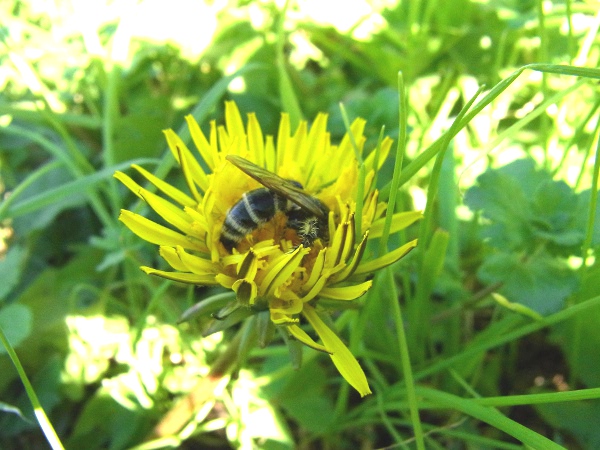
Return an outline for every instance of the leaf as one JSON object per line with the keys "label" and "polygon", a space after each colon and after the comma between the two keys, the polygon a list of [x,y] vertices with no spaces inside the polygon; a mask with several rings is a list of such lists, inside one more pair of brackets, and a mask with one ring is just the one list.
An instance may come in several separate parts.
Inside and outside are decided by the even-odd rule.
{"label": "leaf", "polygon": [[565,402],[550,404],[544,404],[536,405],[536,409],[540,412],[543,419],[557,429],[567,431],[576,438],[582,448],[594,449],[600,447],[600,435],[598,432],[598,424],[600,421],[600,403],[597,401],[581,401],[577,402]]}
{"label": "leaf", "polygon": [[82,411],[78,414],[76,423],[72,427],[72,431],[64,445],[68,448],[125,448],[130,446],[134,437],[149,431],[150,425],[149,417],[144,417],[144,411],[133,403],[129,408],[119,402],[111,395],[110,387],[102,386],[84,405]]}
{"label": "leaf", "polygon": [[563,181],[554,181],[550,173],[542,170],[536,170],[531,159],[515,161],[499,169],[489,169],[477,179],[478,185],[468,190],[465,196],[465,202],[472,210],[481,210],[483,216],[492,222],[482,227],[483,237],[490,238],[490,244],[498,248],[525,249],[530,251],[536,248],[540,242],[547,242],[559,254],[572,254],[584,239],[584,223],[580,219],[581,213],[578,209],[578,195]]}
{"label": "leaf", "polygon": [[522,160],[508,165],[501,169],[489,169],[477,178],[478,184],[467,191],[465,195],[465,204],[475,211],[481,210],[483,216],[491,220],[491,224],[483,228],[484,237],[490,238],[490,244],[500,248],[519,248],[531,239],[531,231],[529,224],[531,218],[529,201],[526,195],[527,186],[523,186],[520,181],[533,177],[533,163],[528,160]]}
{"label": "leaf", "polygon": [[[324,433],[334,420],[334,406],[330,398],[326,394],[330,380],[330,375],[316,359],[312,359],[303,364],[300,369],[294,371],[281,380],[280,384],[273,384],[264,388],[270,398],[274,398],[294,420],[298,422],[302,428],[314,433]],[[288,364],[286,355],[267,358],[263,370],[267,373],[281,368],[282,364]]]}
{"label": "leaf", "polygon": [[502,283],[500,291],[510,302],[523,304],[542,315],[547,315],[558,311],[562,308],[567,297],[577,290],[578,284],[578,278],[564,262],[547,254],[540,254],[526,261],[516,254],[498,253],[487,258],[480,268],[477,274],[481,281],[489,284]]}
{"label": "leaf", "polygon": [[[589,387],[595,387],[600,385],[600,339],[600,329],[598,322],[600,315],[600,307],[596,307],[583,314],[578,315],[556,325],[553,330],[552,340],[560,346],[569,364],[570,372]],[[600,295],[600,263],[596,262],[594,266],[589,268],[581,284],[581,288],[574,297],[574,303],[580,303],[586,300]]]}
{"label": "leaf", "polygon": [[0,402],[0,411],[4,412],[5,413],[11,413],[16,415],[22,420],[29,423],[32,423],[28,418],[24,416],[23,412],[17,407],[4,402]]}
{"label": "leaf", "polygon": [[[578,221],[578,228],[585,230],[587,229],[590,204],[591,189],[581,192],[578,197],[578,200],[576,216]],[[600,201],[596,206],[594,217],[594,223],[592,233],[592,245],[596,246],[600,245]]]}
{"label": "leaf", "polygon": [[583,227],[575,228],[575,223],[577,216],[577,207],[578,201],[577,196],[567,184],[561,181],[544,180],[537,188],[532,199],[532,209],[534,217],[533,223],[535,228],[534,231],[535,235],[555,243],[562,246],[574,246],[579,244],[583,241],[584,235]]}
{"label": "leaf", "polygon": [[[8,340],[13,347],[18,346],[22,341],[28,337],[31,331],[32,319],[31,309],[26,306],[14,303],[0,309],[0,326],[4,331]],[[6,349],[2,346],[0,349],[0,355],[7,353]]]}
{"label": "leaf", "polygon": [[27,252],[24,248],[18,245],[13,245],[8,251],[3,259],[0,259],[0,272],[2,280],[0,284],[0,300],[6,299],[6,297],[18,283],[21,278],[23,266],[25,261]]}
{"label": "leaf", "polygon": [[[35,333],[28,333],[27,339],[23,342],[18,356],[24,366],[36,369],[47,360],[50,354],[66,352],[67,347],[67,329],[65,325],[66,317],[70,314],[81,314],[96,311],[103,306],[97,294],[93,302],[89,301],[89,290],[81,289],[82,285],[93,285],[98,276],[94,270],[101,254],[86,246],[68,264],[58,268],[47,268],[29,285],[20,294],[17,304],[31,312],[31,323],[30,327]],[[16,371],[7,368],[5,359],[0,358],[0,371],[3,375],[0,379],[0,393],[17,376]],[[8,336],[19,336],[21,324],[9,321],[3,329]],[[81,296],[85,297],[85,302],[80,302]],[[12,314],[24,314],[14,310]]]}
{"label": "leaf", "polygon": [[[19,230],[22,235],[31,231],[45,228],[53,221],[58,214],[67,209],[82,205],[86,202],[85,191],[80,185],[88,179],[98,181],[100,177],[93,175],[74,181],[72,176],[65,167],[61,166],[36,178],[21,192],[19,196],[6,212],[7,216],[15,218],[14,227]],[[66,191],[64,186],[73,186],[71,190]],[[78,182],[78,189],[74,186]]]}

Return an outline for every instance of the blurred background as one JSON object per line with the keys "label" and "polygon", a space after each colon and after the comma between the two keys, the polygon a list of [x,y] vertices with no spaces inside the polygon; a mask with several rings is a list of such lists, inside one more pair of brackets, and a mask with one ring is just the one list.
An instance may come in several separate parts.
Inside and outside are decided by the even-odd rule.
{"label": "blurred background", "polygon": [[[565,67],[597,68],[599,53],[597,1],[457,0],[386,1],[154,0],[2,0],[0,6],[0,323],[64,447],[73,449],[172,448],[415,448],[415,418],[409,415],[397,325],[389,321],[390,300],[401,304],[420,405],[422,430],[416,432],[429,448],[522,448],[520,441],[542,437],[570,449],[600,448],[600,351],[600,271],[594,257],[600,243],[600,211],[597,207],[599,73]],[[398,298],[388,299],[376,286],[351,309],[334,317],[343,340],[350,342],[371,383],[374,394],[363,399],[348,390],[326,356],[307,349],[301,370],[293,370],[283,341],[255,351],[230,376],[224,377],[179,433],[148,437],[180,397],[193,390],[228,344],[228,331],[201,337],[207,319],[176,323],[184,310],[219,290],[184,286],[144,275],[139,265],[161,266],[155,247],[135,237],[117,221],[120,208],[133,208],[135,197],[111,177],[115,170],[127,171],[132,162],[166,175],[173,162],[161,130],[172,128],[189,142],[183,116],[192,113],[206,133],[210,119],[222,123],[225,100],[235,100],[243,115],[255,111],[265,134],[275,135],[282,110],[309,121],[319,112],[328,112],[332,142],[338,142],[346,131],[339,103],[351,118],[366,118],[367,151],[374,149],[381,131],[398,142],[400,125],[398,74],[401,70],[406,94],[406,154],[398,209],[426,210],[426,220],[390,240],[389,248],[418,235],[420,248],[380,276],[397,286]],[[4,346],[0,346],[0,449],[45,448],[48,433],[40,430],[21,379]],[[452,123],[482,85],[487,89],[474,103],[479,109],[451,132]],[[487,404],[501,409],[494,410],[460,400],[518,395],[542,396]],[[394,160],[391,156],[377,179],[384,199],[389,195]],[[578,388],[587,395],[566,403],[557,394]],[[439,139],[447,136],[448,149],[440,153]],[[168,181],[182,183],[175,170]]]}

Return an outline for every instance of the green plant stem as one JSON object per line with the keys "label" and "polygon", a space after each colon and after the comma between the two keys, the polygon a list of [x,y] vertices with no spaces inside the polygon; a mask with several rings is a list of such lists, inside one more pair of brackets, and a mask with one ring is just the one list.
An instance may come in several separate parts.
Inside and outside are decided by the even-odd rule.
{"label": "green plant stem", "polygon": [[399,133],[394,165],[393,176],[391,183],[391,191],[389,197],[382,237],[380,239],[379,254],[382,255],[387,251],[387,243],[392,222],[393,215],[395,211],[395,207],[398,190],[401,185],[402,166],[405,153],[406,153],[407,127],[408,115],[407,113],[408,101],[402,72],[398,72],[398,79],[399,107]]}
{"label": "green plant stem", "polygon": [[[510,86],[525,70],[532,70],[544,73],[551,73],[572,76],[576,76],[594,79],[600,79],[600,70],[581,67],[544,64],[531,64],[520,68],[494,86],[463,118],[454,129],[451,138],[468,124],[472,119]],[[400,186],[407,182],[439,152],[443,148],[443,144],[446,139],[445,135],[439,138],[402,170],[399,181]],[[562,92],[553,97],[557,101],[566,94]],[[588,80],[582,80],[576,84],[585,82]],[[544,103],[544,107],[549,106]]]}
{"label": "green plant stem", "polygon": [[[54,157],[63,163],[76,180],[84,178],[87,174],[78,167],[61,146],[55,144],[51,141],[40,134],[16,125],[12,125],[3,130],[3,132],[19,136],[32,141],[38,144]],[[87,193],[90,204],[96,214],[106,227],[110,227],[115,221],[112,215],[108,213],[98,193],[88,188]]]}
{"label": "green plant stem", "polygon": [[413,427],[418,450],[424,450],[425,448],[423,431],[419,415],[419,407],[416,394],[409,353],[400,304],[391,270],[388,267],[385,271],[388,285],[391,291],[390,301],[398,338],[398,343],[400,350],[400,356],[404,378],[406,385],[406,390],[409,404],[411,420]]}
{"label": "green plant stem", "polygon": [[283,110],[289,113],[290,121],[293,130],[296,128],[303,117],[301,108],[294,90],[292,82],[286,69],[284,49],[285,41],[285,31],[284,27],[287,11],[290,1],[286,0],[279,19],[277,26],[276,55],[276,60],[279,82],[279,88],[281,100],[283,106]]}
{"label": "green plant stem", "polygon": [[[449,357],[443,360],[415,373],[415,379],[421,379],[445,369],[461,363],[474,355],[480,354],[493,348],[499,347],[532,333],[566,320],[591,308],[597,307],[600,303],[600,296],[597,296],[546,317],[539,321],[525,323],[520,327],[501,336],[496,336],[485,341],[481,341],[468,347],[459,354]],[[522,321],[526,319],[520,318],[514,318],[515,320]]]}
{"label": "green plant stem", "polygon": [[582,248],[582,255],[583,263],[581,267],[582,277],[587,269],[586,261],[590,247],[591,248],[595,223],[595,218],[597,209],[600,166],[600,127],[596,127],[596,149],[594,167],[592,177],[592,181],[590,201],[586,230],[586,236]]}
{"label": "green plant stem", "polygon": [[466,399],[450,394],[428,388],[418,388],[418,392],[424,399],[431,400],[437,406],[457,410],[476,418],[493,426],[518,439],[526,445],[534,449],[547,450],[564,450],[564,448],[541,435],[518,423],[508,418],[496,410],[492,408],[478,404],[475,399]]}
{"label": "green plant stem", "polygon": [[27,394],[33,407],[36,418],[48,442],[53,450],[62,450],[64,448],[44,410],[40,403],[38,398],[24,370],[16,353],[7,338],[1,326],[0,329],[0,339],[17,371],[20,378],[25,388]]}

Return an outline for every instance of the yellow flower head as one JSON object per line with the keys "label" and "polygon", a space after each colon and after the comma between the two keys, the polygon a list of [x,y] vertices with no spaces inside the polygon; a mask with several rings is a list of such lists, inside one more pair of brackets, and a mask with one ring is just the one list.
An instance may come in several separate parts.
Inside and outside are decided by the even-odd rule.
{"label": "yellow flower head", "polygon": [[[359,164],[357,157],[362,159],[364,120],[356,119],[338,147],[330,143],[326,114],[319,114],[310,128],[305,121],[292,134],[288,114],[282,114],[276,144],[271,136],[264,138],[255,114],[249,114],[246,127],[234,102],[226,102],[225,127],[211,122],[209,137],[205,136],[196,121],[189,115],[186,119],[202,164],[172,130],[165,130],[167,142],[183,173],[189,192],[185,193],[154,176],[139,166],[132,166],[170,200],[146,190],[122,172],[114,175],[144,201],[172,227],[166,227],[127,210],[122,210],[120,220],[141,238],[160,246],[160,254],[175,271],[162,271],[147,267],[141,267],[147,273],[182,282],[200,285],[219,285],[236,292],[236,301],[229,311],[241,308],[250,312],[269,311],[271,326],[283,327],[289,336],[312,348],[328,353],[341,374],[362,396],[370,393],[366,377],[356,359],[340,339],[319,316],[317,302],[319,298],[347,301],[361,296],[371,287],[372,281],[364,281],[366,275],[399,259],[417,245],[415,240],[381,257],[365,262],[362,258],[368,240],[381,235],[386,204],[378,201],[378,192],[374,187],[375,174],[387,157],[393,141],[387,138],[382,141],[377,158],[374,151],[364,159],[363,185],[359,186]],[[420,218],[420,212],[394,214],[391,232],[402,229]],[[306,319],[319,336],[323,344],[316,343],[300,326],[301,318]],[[357,217],[357,203],[362,213]]]}

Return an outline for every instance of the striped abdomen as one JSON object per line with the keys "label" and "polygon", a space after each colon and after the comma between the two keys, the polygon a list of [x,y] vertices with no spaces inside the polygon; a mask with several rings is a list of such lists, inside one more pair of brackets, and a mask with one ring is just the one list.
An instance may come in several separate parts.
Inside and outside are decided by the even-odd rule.
{"label": "striped abdomen", "polygon": [[288,208],[288,200],[284,197],[266,188],[260,188],[243,194],[242,198],[236,204],[231,207],[227,213],[220,237],[220,241],[229,252],[247,235],[253,232],[261,225],[267,222],[273,218],[277,212],[285,212]]}

